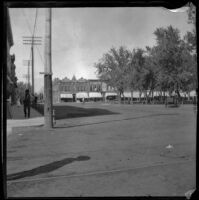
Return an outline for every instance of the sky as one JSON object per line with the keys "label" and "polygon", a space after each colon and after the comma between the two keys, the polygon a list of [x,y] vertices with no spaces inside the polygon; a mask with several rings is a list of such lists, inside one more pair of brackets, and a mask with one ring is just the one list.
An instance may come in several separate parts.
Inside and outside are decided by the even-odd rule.
{"label": "sky", "polygon": [[[88,79],[93,79],[97,78],[96,69],[93,65],[112,47],[118,48],[123,45],[130,50],[134,48],[144,48],[147,46],[154,46],[156,43],[154,32],[156,28],[172,26],[179,29],[182,37],[194,28],[192,24],[188,24],[188,19],[186,11],[182,12],[172,12],[164,8],[158,7],[154,8],[150,7],[135,8],[131,7],[121,8],[52,8],[52,67],[53,79],[57,77],[61,79],[65,77],[71,78],[74,74],[78,79],[82,77]],[[23,45],[23,36],[32,36],[36,13],[36,8],[9,8],[14,44],[10,49],[10,53],[15,55],[16,75],[19,81],[27,82],[26,76],[28,71],[27,66],[23,66],[23,60],[30,59],[30,45]],[[39,92],[43,86],[44,78],[40,73],[44,71],[44,53],[45,19],[45,8],[37,8],[37,15],[35,32],[35,36],[42,37],[42,45],[34,46],[35,92]]]}

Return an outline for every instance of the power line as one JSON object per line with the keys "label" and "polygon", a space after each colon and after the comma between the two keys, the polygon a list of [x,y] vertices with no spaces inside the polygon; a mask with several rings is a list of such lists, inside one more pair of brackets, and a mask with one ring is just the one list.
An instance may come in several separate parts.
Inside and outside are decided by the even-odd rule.
{"label": "power line", "polygon": [[33,32],[32,36],[34,37],[36,25],[37,21],[38,9],[37,7],[36,9],[35,20],[34,25]]}
{"label": "power line", "polygon": [[41,60],[44,65],[44,61],[38,47],[37,45],[36,48],[39,54]]}
{"label": "power line", "polygon": [[28,28],[31,34],[31,27],[28,20],[23,8],[22,7],[22,12],[26,21]]}
{"label": "power line", "polygon": [[39,12],[37,8],[36,9],[35,17],[34,21],[34,25],[32,30],[31,32],[31,27],[28,19],[26,14],[25,13],[23,9],[22,9],[24,17],[26,21],[27,26],[30,33],[31,36],[32,34],[32,37],[28,36],[24,36],[23,39],[24,44],[28,44],[31,45],[29,60],[32,60],[32,88],[34,92],[34,79],[33,75],[34,73],[33,66],[34,68],[33,59],[34,59],[33,56],[33,45],[37,47],[36,48],[38,52],[40,59],[43,65],[44,65],[44,59],[43,59],[39,49],[35,44],[39,44],[41,41],[41,37],[37,37],[35,36],[37,29],[38,31],[37,27],[37,23]]}
{"label": "power line", "polygon": [[[22,12],[24,16],[28,29],[30,33],[31,34],[32,34],[31,27],[29,22],[27,18],[27,14],[26,16],[24,9],[22,7]],[[31,50],[30,48],[30,53],[29,60],[31,60]],[[29,69],[29,66],[28,67]],[[29,76],[29,75],[28,74],[28,76]],[[28,83],[29,83],[29,82],[28,81]]]}
{"label": "power line", "polygon": [[24,36],[23,39],[24,44],[23,42],[23,44],[27,45],[31,45],[31,54],[32,60],[31,58],[32,62],[32,90],[31,90],[34,95],[34,46],[36,45],[40,45],[41,40],[40,38],[42,37],[36,37],[34,36],[35,34],[36,25],[37,23],[38,9],[36,8],[35,18],[34,22],[33,31],[31,35],[33,36]]}
{"label": "power line", "polygon": [[[36,12],[35,21],[33,33],[33,38],[35,33],[35,32],[37,29],[36,24],[38,16],[38,10],[36,7]],[[36,45],[36,48],[40,57],[41,60],[44,65],[44,62],[38,47]]]}
{"label": "power line", "polygon": [[[33,36],[34,37],[35,32],[37,29],[36,24],[38,16],[38,9],[36,9],[35,23],[34,25]],[[37,50],[41,60],[44,65],[44,62],[38,47],[36,45],[36,48]]]}

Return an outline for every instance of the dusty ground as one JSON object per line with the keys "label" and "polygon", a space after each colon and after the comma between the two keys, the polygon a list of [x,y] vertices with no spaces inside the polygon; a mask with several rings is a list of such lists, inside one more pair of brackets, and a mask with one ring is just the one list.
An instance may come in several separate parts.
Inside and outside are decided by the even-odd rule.
{"label": "dusty ground", "polygon": [[[195,168],[196,116],[192,105],[185,105],[178,108],[166,108],[161,105],[137,105],[75,104],[71,104],[85,109],[90,108],[97,108],[109,111],[115,114],[91,116],[89,117],[80,117],[57,120],[55,128],[51,130],[46,130],[40,126],[36,127],[14,129],[12,134],[7,137],[7,189],[8,197],[23,197],[36,196],[40,197],[57,196],[165,196],[184,196],[185,192],[195,187]],[[170,144],[173,148],[168,149],[165,147]]]}

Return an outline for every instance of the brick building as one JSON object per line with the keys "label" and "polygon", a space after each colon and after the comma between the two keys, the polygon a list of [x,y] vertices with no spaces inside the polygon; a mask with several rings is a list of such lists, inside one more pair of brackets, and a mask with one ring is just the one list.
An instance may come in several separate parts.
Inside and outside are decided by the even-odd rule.
{"label": "brick building", "polygon": [[100,101],[105,100],[107,97],[112,98],[110,97],[114,98],[118,95],[117,94],[114,90],[114,88],[108,86],[103,82],[99,80],[95,79],[85,79],[83,78],[77,79],[74,75],[71,80],[67,78],[67,77],[61,80],[57,78],[53,80],[53,103],[56,103],[64,101],[67,102],[72,102],[83,101],[83,99],[86,101]]}
{"label": "brick building", "polygon": [[7,31],[6,37],[7,35],[6,42],[6,50],[7,50],[6,55],[7,59],[6,62],[6,69],[7,73],[6,80],[6,90],[7,108],[7,118],[11,118],[12,117],[11,108],[11,104],[15,104],[16,102],[16,95],[17,83],[17,79],[15,71],[16,67],[14,63],[15,61],[15,55],[10,55],[10,48],[14,45],[12,29],[11,25],[9,11],[7,7],[7,21],[6,25]]}

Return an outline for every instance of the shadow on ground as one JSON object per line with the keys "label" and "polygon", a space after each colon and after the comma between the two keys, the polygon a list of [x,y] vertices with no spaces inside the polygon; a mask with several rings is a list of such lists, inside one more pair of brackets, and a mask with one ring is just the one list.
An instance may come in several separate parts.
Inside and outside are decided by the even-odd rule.
{"label": "shadow on ground", "polygon": [[88,156],[79,156],[76,158],[66,158],[59,161],[57,161],[41,166],[38,167],[33,169],[16,173],[7,175],[7,180],[14,180],[23,178],[27,177],[34,176],[44,173],[48,173],[58,169],[59,168],[63,167],[63,166],[71,163],[75,161],[85,161],[90,159],[90,157]]}
{"label": "shadow on ground", "polygon": [[[108,111],[110,110],[95,108],[82,108],[73,106],[61,105],[56,105],[52,107],[55,111],[55,118],[56,120],[68,118],[86,117],[93,116],[104,115],[108,115],[119,114],[119,113]],[[43,104],[39,104],[35,109],[43,115],[44,113],[44,109]]]}
{"label": "shadow on ground", "polygon": [[149,115],[141,116],[137,117],[133,117],[121,119],[117,119],[102,121],[90,123],[76,124],[72,125],[68,125],[68,124],[64,126],[58,126],[54,127],[56,129],[59,128],[57,129],[62,128],[71,128],[81,126],[93,125],[98,124],[103,124],[115,122],[124,121],[139,119],[146,118],[157,117],[162,116],[166,116],[170,115],[168,116],[179,115],[177,114],[151,114]]}

